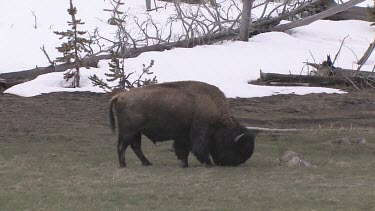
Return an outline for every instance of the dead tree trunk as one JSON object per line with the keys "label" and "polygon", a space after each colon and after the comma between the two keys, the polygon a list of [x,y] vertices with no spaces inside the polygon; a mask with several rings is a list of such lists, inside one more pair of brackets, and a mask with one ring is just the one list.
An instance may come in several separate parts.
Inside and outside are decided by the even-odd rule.
{"label": "dead tree trunk", "polygon": [[239,34],[239,40],[247,42],[249,39],[249,27],[251,19],[251,11],[253,0],[244,0],[243,3],[242,15],[241,20]]}

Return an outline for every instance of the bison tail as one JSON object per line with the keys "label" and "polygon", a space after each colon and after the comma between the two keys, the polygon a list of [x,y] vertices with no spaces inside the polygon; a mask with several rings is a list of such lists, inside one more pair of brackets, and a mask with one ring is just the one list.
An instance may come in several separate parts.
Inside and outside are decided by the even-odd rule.
{"label": "bison tail", "polygon": [[113,110],[115,105],[116,107],[117,98],[118,96],[117,95],[111,98],[113,99],[110,100],[109,107],[109,114],[110,126],[113,133],[115,133],[115,127],[116,129],[115,122],[115,118]]}

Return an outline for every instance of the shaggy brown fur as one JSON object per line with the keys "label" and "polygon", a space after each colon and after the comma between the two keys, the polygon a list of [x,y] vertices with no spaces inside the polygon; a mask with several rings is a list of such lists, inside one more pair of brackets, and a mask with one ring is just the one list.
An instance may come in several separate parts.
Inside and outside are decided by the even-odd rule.
{"label": "shaggy brown fur", "polygon": [[[169,140],[174,140],[175,151],[178,159],[181,160],[183,166],[187,168],[187,157],[190,151],[194,153],[199,161],[208,165],[212,165],[209,154],[221,155],[223,152],[213,152],[215,141],[223,138],[214,138],[215,133],[225,129],[226,133],[234,133],[227,135],[233,142],[235,135],[247,132],[243,130],[237,130],[239,126],[230,115],[229,107],[226,99],[223,93],[216,87],[205,83],[192,81],[184,81],[180,82],[175,82],[151,85],[134,89],[119,94],[113,97],[110,101],[110,112],[109,112],[111,128],[115,131],[115,120],[113,112],[113,107],[115,107],[119,129],[118,152],[120,166],[126,166],[125,159],[125,151],[129,144],[141,161],[143,165],[151,165],[141,150],[140,141],[141,134],[145,135],[154,142]],[[251,157],[253,148],[248,150]],[[222,140],[224,144],[230,141]],[[253,142],[253,136],[249,140]]]}

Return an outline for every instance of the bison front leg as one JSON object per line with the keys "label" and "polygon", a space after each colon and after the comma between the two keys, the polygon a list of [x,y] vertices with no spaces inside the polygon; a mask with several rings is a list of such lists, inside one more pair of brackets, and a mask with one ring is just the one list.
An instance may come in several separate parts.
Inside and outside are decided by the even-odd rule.
{"label": "bison front leg", "polygon": [[188,158],[190,151],[190,147],[189,140],[182,139],[179,139],[175,140],[173,145],[175,150],[175,153],[177,157],[177,159],[181,161],[181,166],[184,168],[188,167]]}
{"label": "bison front leg", "polygon": [[209,140],[207,136],[208,128],[209,127],[202,126],[200,127],[193,127],[191,131],[191,142],[192,152],[201,163],[205,163],[208,166],[213,166],[211,159],[209,155]]}
{"label": "bison front leg", "polygon": [[143,166],[149,166],[153,164],[145,157],[145,156],[142,151],[141,146],[141,133],[139,133],[135,135],[134,140],[130,145],[133,150],[137,156],[141,161]]}

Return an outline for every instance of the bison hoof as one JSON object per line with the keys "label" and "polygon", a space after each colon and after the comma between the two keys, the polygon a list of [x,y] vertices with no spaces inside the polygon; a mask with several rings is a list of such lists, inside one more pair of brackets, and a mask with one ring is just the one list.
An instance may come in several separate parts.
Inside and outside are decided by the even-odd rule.
{"label": "bison hoof", "polygon": [[181,166],[183,168],[188,168],[188,166],[189,168],[188,163],[182,163]]}
{"label": "bison hoof", "polygon": [[120,168],[125,168],[126,166],[126,164],[120,164]]}
{"label": "bison hoof", "polygon": [[143,166],[152,166],[152,163],[148,162],[146,163],[142,163]]}

